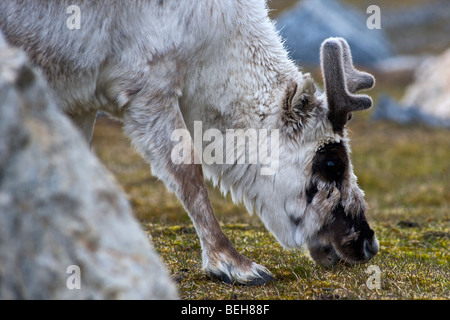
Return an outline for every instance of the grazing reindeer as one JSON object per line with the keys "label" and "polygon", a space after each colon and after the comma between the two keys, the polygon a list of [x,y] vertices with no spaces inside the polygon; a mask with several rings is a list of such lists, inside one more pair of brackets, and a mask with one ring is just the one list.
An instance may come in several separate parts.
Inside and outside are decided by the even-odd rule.
{"label": "grazing reindeer", "polygon": [[[203,1],[156,0],[128,1],[125,7],[121,1],[57,0],[7,0],[0,3],[0,26],[10,43],[22,47],[45,75],[60,108],[72,117],[90,141],[97,112],[102,110],[123,120],[125,131],[134,145],[151,165],[152,170],[180,199],[190,216],[198,233],[202,248],[203,267],[209,274],[228,282],[260,284],[273,279],[269,271],[240,254],[223,232],[215,217],[208,196],[203,173],[225,192],[231,192],[234,201],[243,201],[251,214],[254,210],[281,244],[290,248],[299,248],[306,245],[315,261],[326,266],[342,260],[352,263],[365,263],[378,252],[378,243],[365,218],[366,205],[350,161],[350,149],[345,126],[352,112],[369,108],[373,102],[367,95],[355,95],[358,90],[371,88],[374,84],[373,76],[354,69],[350,50],[345,40],[338,38],[326,39],[321,48],[321,63],[325,86],[325,94],[318,92],[309,74],[302,74],[289,58],[261,0]],[[200,164],[198,144],[185,144],[190,147],[182,163],[173,163],[173,151],[180,142],[173,139],[174,130],[187,129],[193,137],[194,121],[201,121],[203,128],[226,133],[228,129],[279,130],[278,148],[280,156],[274,174],[261,174],[262,164],[241,162]],[[81,10],[81,30],[68,30],[66,7],[77,4]],[[249,146],[243,146],[240,151],[249,151]]]}

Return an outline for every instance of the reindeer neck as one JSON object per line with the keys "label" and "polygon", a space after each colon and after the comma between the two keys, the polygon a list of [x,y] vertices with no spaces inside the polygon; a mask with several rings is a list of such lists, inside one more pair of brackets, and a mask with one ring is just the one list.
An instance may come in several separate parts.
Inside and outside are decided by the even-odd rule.
{"label": "reindeer neck", "polygon": [[234,128],[256,128],[273,127],[272,118],[279,113],[280,104],[285,91],[287,81],[303,77],[295,65],[289,58],[272,23],[266,16],[241,29],[237,27],[220,39],[216,39],[209,47],[201,49],[197,62],[190,65],[187,70],[186,86],[181,101],[181,109],[187,125],[192,134],[193,121],[202,121],[204,128],[215,128],[223,131]]}

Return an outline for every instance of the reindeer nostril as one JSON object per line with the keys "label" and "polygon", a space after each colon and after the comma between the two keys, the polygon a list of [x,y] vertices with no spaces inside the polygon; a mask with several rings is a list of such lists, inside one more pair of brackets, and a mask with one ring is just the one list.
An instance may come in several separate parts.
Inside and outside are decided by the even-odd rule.
{"label": "reindeer nostril", "polygon": [[377,254],[378,250],[379,250],[379,246],[378,242],[376,238],[373,238],[371,241],[367,240],[365,240],[364,245],[364,251],[367,258],[370,259]]}

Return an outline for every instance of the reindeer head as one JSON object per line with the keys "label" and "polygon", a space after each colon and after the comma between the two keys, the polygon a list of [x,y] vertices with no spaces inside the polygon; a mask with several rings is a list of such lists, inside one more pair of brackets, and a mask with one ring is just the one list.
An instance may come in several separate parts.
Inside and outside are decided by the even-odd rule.
{"label": "reindeer head", "polygon": [[321,64],[325,87],[325,94],[316,93],[311,79],[307,77],[291,82],[283,95],[281,120],[285,138],[280,150],[280,167],[266,196],[270,201],[263,201],[258,210],[263,221],[281,243],[288,247],[299,247],[306,243],[312,258],[321,265],[328,266],[339,260],[343,260],[349,263],[363,263],[368,261],[378,252],[378,242],[365,217],[366,205],[363,192],[359,187],[352,167],[346,129],[346,124],[350,120],[352,112],[370,108],[372,104],[371,98],[365,95],[355,94],[359,90],[372,88],[376,80],[369,74],[354,69],[349,47],[346,41],[340,38],[330,38],[323,43],[321,49]]}

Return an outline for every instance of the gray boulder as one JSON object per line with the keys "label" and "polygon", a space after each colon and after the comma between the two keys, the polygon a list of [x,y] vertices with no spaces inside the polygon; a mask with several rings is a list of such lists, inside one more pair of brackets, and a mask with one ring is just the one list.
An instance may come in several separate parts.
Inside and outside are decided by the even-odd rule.
{"label": "gray boulder", "polygon": [[450,49],[448,49],[438,56],[426,60],[416,69],[414,81],[406,90],[401,102],[404,105],[416,105],[425,113],[440,119],[450,121]]}
{"label": "gray boulder", "polygon": [[393,52],[392,48],[382,30],[371,30],[367,28],[366,21],[369,16],[364,13],[357,10],[350,6],[343,4],[336,0],[302,0],[294,8],[281,14],[277,19],[277,27],[280,31],[281,36],[286,40],[286,47],[291,53],[291,57],[302,65],[318,65],[320,61],[319,52],[320,46],[324,39],[331,37],[342,37],[347,40],[351,48],[355,64],[364,65],[370,65],[392,56]]}
{"label": "gray boulder", "polygon": [[441,118],[429,114],[425,112],[417,105],[404,105],[395,101],[395,100],[386,95],[381,95],[372,115],[372,120],[386,120],[405,125],[416,124],[422,124],[431,127],[439,127],[450,128],[450,119]]}
{"label": "gray boulder", "polygon": [[401,100],[397,102],[386,96],[380,98],[373,115],[373,119],[380,119],[389,120],[403,124],[416,123],[422,123],[428,126],[450,128],[450,48],[439,56],[425,60],[418,68],[416,68],[414,81],[406,88],[405,93]]}
{"label": "gray boulder", "polygon": [[8,48],[0,34],[0,266],[0,299],[177,299],[177,291],[147,237],[134,217],[124,194],[113,179],[90,151],[88,146],[68,119],[57,110],[41,77],[30,68],[23,52],[17,49]]}

